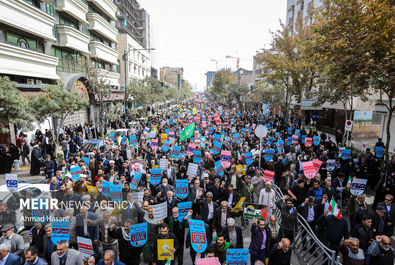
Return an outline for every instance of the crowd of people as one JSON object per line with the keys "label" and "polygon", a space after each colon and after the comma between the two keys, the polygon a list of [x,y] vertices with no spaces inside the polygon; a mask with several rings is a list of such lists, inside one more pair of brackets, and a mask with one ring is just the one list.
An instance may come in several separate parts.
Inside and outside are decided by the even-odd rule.
{"label": "crowd of people", "polygon": [[[301,128],[301,121],[296,118],[287,120],[280,112],[264,116],[258,111],[240,110],[204,101],[173,106],[129,129],[126,134],[117,138],[111,132],[107,133],[102,147],[86,152],[84,148],[84,140],[100,137],[99,130],[71,126],[59,131],[57,137],[63,152],[63,160],[56,161],[54,137],[50,130],[43,133],[38,130],[31,145],[31,175],[38,175],[42,166],[49,183],[52,197],[73,207],[47,210],[47,215],[53,217],[67,217],[70,223],[69,240],[53,243],[51,239],[52,223],[24,221],[25,229],[29,230],[29,247],[25,248],[22,236],[15,232],[16,209],[7,202],[0,202],[0,265],[39,264],[61,265],[100,264],[110,265],[159,264],[198,264],[198,259],[216,257],[221,265],[226,265],[227,250],[248,248],[250,264],[290,264],[293,243],[298,233],[298,213],[303,217],[315,234],[327,247],[342,255],[343,264],[392,265],[395,257],[390,239],[394,232],[395,206],[393,199],[395,192],[395,157],[383,168],[383,160],[368,148],[360,153],[352,153],[345,159],[341,154],[342,149],[326,133],[319,133],[315,127]],[[206,249],[202,254],[192,247],[188,219],[204,220],[206,236]],[[111,206],[112,197],[102,194],[105,181],[122,187],[122,200],[128,206],[119,210]],[[131,246],[131,225],[147,223],[146,243],[142,246]],[[376,195],[373,205],[367,205],[364,192],[354,196],[351,185],[354,178],[367,180],[366,190]],[[240,202],[263,206],[267,214],[264,218],[245,218]],[[170,250],[175,258],[168,261],[158,259],[158,239],[172,239],[174,243]],[[77,237],[91,239],[94,254],[84,259],[78,247]],[[306,175],[302,163],[315,160],[322,161],[312,177]],[[177,183],[179,179],[188,180],[188,194],[184,199],[177,196]],[[262,138],[262,153],[260,153],[260,140],[253,131],[259,123],[265,125],[268,134]],[[159,203],[166,203],[167,217],[157,220],[154,210]],[[180,219],[179,203],[191,201],[193,207]],[[152,171],[157,168],[163,169],[158,184],[153,181]],[[27,143],[22,133],[18,139],[18,148],[22,151]],[[69,173],[74,165],[81,168],[79,177],[75,178]],[[198,164],[196,173],[190,174],[190,164]],[[23,216],[32,216],[31,210],[23,209]],[[335,160],[334,168],[329,168],[328,160]],[[194,125],[192,133],[187,132],[187,125]],[[221,155],[221,151],[230,151],[230,157]],[[99,202],[100,207],[87,207],[94,202]],[[82,206],[72,202],[91,202]],[[273,172],[272,178],[268,180],[267,172]],[[281,221],[277,220],[276,211],[281,215]],[[91,187],[96,187],[98,193],[92,192]],[[137,172],[142,172],[136,183]],[[246,239],[249,235],[251,239],[248,246]],[[35,195],[27,192],[26,197]],[[383,146],[380,140],[376,145]],[[314,141],[307,143],[306,138]]]}

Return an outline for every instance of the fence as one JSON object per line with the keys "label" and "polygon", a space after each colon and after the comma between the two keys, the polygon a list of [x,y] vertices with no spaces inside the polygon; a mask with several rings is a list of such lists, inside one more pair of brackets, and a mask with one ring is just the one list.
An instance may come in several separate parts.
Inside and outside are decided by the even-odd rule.
{"label": "fence", "polygon": [[[332,265],[341,265],[339,257],[336,257],[336,252],[330,249],[321,242],[312,230],[306,220],[298,213],[298,232],[294,240],[293,245],[293,250],[296,255],[301,263],[305,265],[325,264]],[[275,185],[272,186],[276,194],[276,200],[283,198],[283,195],[280,189]],[[281,221],[281,211],[277,208],[273,211],[280,223]]]}

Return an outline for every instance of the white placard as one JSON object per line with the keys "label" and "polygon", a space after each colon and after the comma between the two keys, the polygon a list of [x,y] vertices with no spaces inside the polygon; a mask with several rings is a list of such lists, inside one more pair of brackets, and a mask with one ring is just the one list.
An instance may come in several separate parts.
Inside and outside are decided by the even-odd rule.
{"label": "white placard", "polygon": [[132,158],[132,154],[131,149],[127,149],[126,152],[128,161],[129,160],[133,159]]}
{"label": "white placard", "polygon": [[18,190],[18,184],[17,175],[15,174],[7,174],[5,175],[6,179],[6,185],[9,191],[12,192],[17,192]]}
{"label": "white placard", "polygon": [[334,159],[330,159],[326,161],[326,169],[329,171],[333,171],[335,168],[336,160]]}
{"label": "white placard", "polygon": [[187,176],[195,176],[197,175],[198,165],[193,163],[189,163],[187,172]]}
{"label": "white placard", "polygon": [[167,202],[164,202],[159,204],[153,205],[152,206],[154,214],[154,220],[159,220],[157,221],[167,218]]}
{"label": "white placard", "polygon": [[142,191],[140,192],[132,192],[133,196],[132,194],[132,200],[136,202],[137,204],[141,205],[142,203],[142,201],[144,196],[144,192]]}
{"label": "white placard", "polygon": [[160,162],[160,168],[163,170],[167,170],[168,166],[168,159],[161,159]]}

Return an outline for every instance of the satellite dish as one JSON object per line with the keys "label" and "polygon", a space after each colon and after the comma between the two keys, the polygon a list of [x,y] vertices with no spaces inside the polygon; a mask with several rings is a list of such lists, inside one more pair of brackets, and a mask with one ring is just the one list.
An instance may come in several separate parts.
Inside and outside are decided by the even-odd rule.
{"label": "satellite dish", "polygon": [[258,138],[262,138],[266,136],[268,132],[267,128],[263,125],[258,125],[255,129],[255,134]]}

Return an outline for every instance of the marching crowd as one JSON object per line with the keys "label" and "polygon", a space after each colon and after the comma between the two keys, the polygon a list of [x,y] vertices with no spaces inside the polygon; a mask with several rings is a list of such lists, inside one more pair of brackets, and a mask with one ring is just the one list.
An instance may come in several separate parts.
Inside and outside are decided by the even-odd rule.
{"label": "marching crowd", "polygon": [[[52,241],[52,222],[24,221],[25,229],[29,229],[29,247],[26,248],[22,236],[17,233],[15,225],[17,207],[8,201],[0,203],[0,265],[35,264],[67,265],[96,264],[115,265],[154,264],[182,264],[188,254],[187,264],[199,264],[199,259],[217,257],[219,264],[226,265],[228,249],[248,249],[251,265],[267,264],[272,265],[290,264],[293,243],[298,233],[298,212],[316,235],[326,246],[342,256],[343,264],[392,265],[395,257],[390,238],[394,235],[395,213],[395,155],[385,167],[383,161],[373,150],[368,148],[361,153],[352,152],[346,157],[341,154],[343,150],[326,133],[318,133],[315,127],[301,128],[301,121],[295,118],[286,121],[281,114],[264,115],[254,111],[232,109],[205,101],[174,106],[128,130],[127,134],[116,138],[111,132],[106,134],[104,147],[85,152],[84,141],[98,135],[94,129],[72,126],[60,131],[57,136],[65,158],[56,162],[54,137],[49,130],[43,133],[38,130],[31,145],[31,175],[38,175],[42,166],[50,186],[51,196],[71,207],[49,208],[46,215],[53,217],[69,217],[69,240]],[[205,231],[205,251],[196,250],[189,232],[189,219],[204,221]],[[122,201],[126,203],[124,208],[112,207],[112,196],[101,194],[107,181],[122,188]],[[147,222],[146,242],[141,246],[131,245],[131,226]],[[367,205],[364,191],[354,194],[352,184],[354,179],[367,179],[366,190],[375,194],[374,205]],[[170,260],[158,258],[161,248],[158,244],[160,239],[170,239],[173,243],[169,250],[175,256]],[[93,255],[83,259],[76,237],[89,238],[92,243]],[[265,215],[246,218],[243,203],[263,207]],[[268,134],[262,138],[262,153],[260,153],[260,140],[253,132],[258,124],[264,124]],[[187,195],[183,198],[177,195],[177,183],[180,179],[188,181]],[[157,220],[154,208],[161,203],[166,203],[167,217]],[[307,174],[305,161],[320,161],[312,176]],[[192,206],[180,217],[179,205],[183,202],[191,202]],[[153,181],[153,169],[162,168],[159,183]],[[80,166],[79,178],[74,178],[70,172],[73,166]],[[26,143],[21,133],[18,144],[22,154]],[[24,217],[32,216],[32,210],[22,209]],[[198,170],[192,174],[189,167],[196,164]],[[88,207],[94,202],[99,202],[100,207]],[[244,241],[247,235],[251,237],[249,245]],[[277,220],[276,212],[281,215],[281,221]],[[376,146],[383,147],[380,139]],[[224,155],[223,151],[230,151],[230,155]],[[25,196],[35,196],[30,191]]]}

